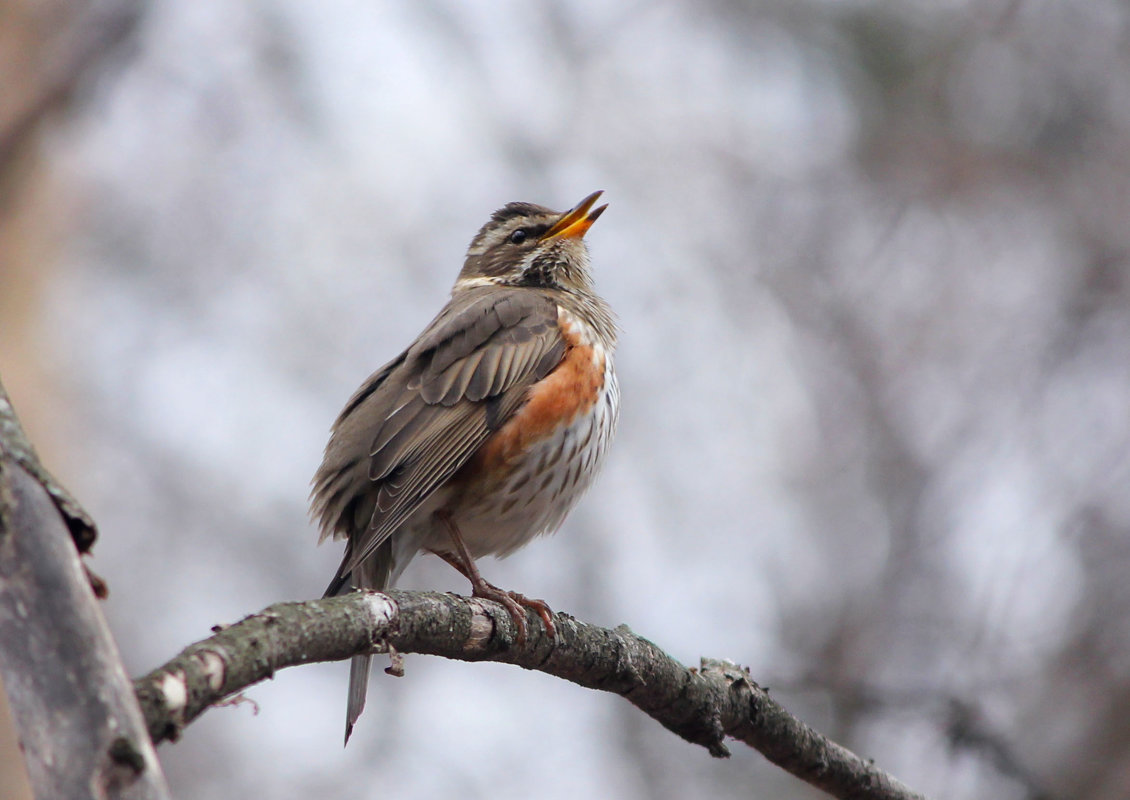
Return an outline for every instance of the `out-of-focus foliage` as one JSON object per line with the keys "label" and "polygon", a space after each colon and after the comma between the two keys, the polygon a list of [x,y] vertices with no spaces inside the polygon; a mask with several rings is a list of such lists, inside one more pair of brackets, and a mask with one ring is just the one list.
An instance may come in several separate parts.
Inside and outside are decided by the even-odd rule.
{"label": "out-of-focus foliage", "polygon": [[[622,428],[604,476],[558,536],[484,569],[489,578],[600,624],[627,623],[689,663],[702,654],[739,660],[802,717],[924,792],[946,798],[1125,798],[1130,780],[1130,491],[1130,163],[1130,12],[1122,2],[814,2],[522,3],[166,0],[151,7],[127,60],[101,75],[45,137],[43,151],[69,222],[36,329],[52,381],[69,400],[64,475],[102,524],[95,566],[112,585],[108,611],[130,670],[143,672],[219,624],[277,600],[316,597],[337,563],[337,547],[316,548],[303,501],[331,421],[356,384],[408,342],[441,304],[470,237],[492,209],[517,198],[564,208],[598,187],[612,205],[590,236],[599,285],[621,316]],[[366,715],[343,752],[344,665],[290,671],[251,693],[263,710],[216,710],[161,752],[176,794],[186,797],[809,797],[813,794],[749,751],[717,764],[616,700],[502,666],[450,664],[414,657],[404,680],[374,679]],[[421,558],[402,585],[466,590],[448,567]]]}

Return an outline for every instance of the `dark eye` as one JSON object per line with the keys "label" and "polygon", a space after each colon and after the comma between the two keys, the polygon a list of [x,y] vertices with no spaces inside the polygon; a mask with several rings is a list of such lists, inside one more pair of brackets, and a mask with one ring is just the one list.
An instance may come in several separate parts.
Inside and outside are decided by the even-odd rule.
{"label": "dark eye", "polygon": [[527,232],[523,229],[517,229],[510,234],[509,239],[510,243],[517,245],[522,244],[527,238]]}

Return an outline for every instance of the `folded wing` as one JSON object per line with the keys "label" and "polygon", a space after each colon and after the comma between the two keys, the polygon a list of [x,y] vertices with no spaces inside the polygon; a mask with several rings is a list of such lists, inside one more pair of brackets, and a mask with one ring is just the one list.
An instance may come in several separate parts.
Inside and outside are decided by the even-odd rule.
{"label": "folded wing", "polygon": [[369,378],[351,399],[335,423],[323,463],[314,478],[313,512],[320,522],[322,537],[350,537],[350,547],[337,576],[340,581],[370,555],[478,450],[479,446],[521,406],[530,386],[551,372],[561,362],[566,347],[558,325],[556,304],[547,296],[527,291],[482,287],[460,293],[444,308],[409,349]]}

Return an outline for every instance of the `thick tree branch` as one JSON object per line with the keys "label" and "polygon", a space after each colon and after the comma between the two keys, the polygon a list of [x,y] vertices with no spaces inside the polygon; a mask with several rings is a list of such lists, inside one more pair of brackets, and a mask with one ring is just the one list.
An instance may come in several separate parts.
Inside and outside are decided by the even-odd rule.
{"label": "thick tree branch", "polygon": [[515,645],[513,625],[504,607],[492,602],[439,593],[391,591],[386,593],[360,593],[309,602],[276,604],[189,647],[172,660],[135,683],[153,742],[176,738],[182,728],[214,704],[286,667],[321,661],[341,660],[364,651],[425,653],[459,660],[506,662],[566,679],[583,686],[619,694],[676,734],[720,757],[729,754],[723,740],[728,736],[743,741],[792,774],[838,798],[873,798],[887,800],[923,798],[893,777],[810,728],[781,707],[738,666],[728,662],[704,660],[700,669],[686,668],[651,643],[622,626],[612,631],[556,614],[557,642],[551,643],[533,614],[530,618],[531,638],[522,649]]}
{"label": "thick tree branch", "polygon": [[131,686],[74,544],[93,541],[93,527],[85,513],[40,465],[0,384],[0,672],[12,711],[31,785],[37,798],[99,797],[126,800],[163,800],[170,796]]}
{"label": "thick tree branch", "polygon": [[88,553],[97,536],[94,521],[68,491],[42,465],[34,448],[28,440],[2,383],[0,383],[0,454],[11,459],[30,474],[48,494],[66,523],[76,546],[81,553]]}

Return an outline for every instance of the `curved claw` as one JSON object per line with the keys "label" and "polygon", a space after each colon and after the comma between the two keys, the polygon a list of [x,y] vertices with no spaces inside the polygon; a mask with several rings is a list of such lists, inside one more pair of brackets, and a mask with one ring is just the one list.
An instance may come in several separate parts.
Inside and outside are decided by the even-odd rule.
{"label": "curved claw", "polygon": [[501,589],[482,579],[481,583],[473,585],[472,596],[497,601],[506,607],[517,629],[516,644],[521,647],[528,641],[529,626],[525,609],[533,610],[542,621],[551,641],[556,641],[556,628],[552,618],[552,610],[543,600],[526,597],[520,593]]}
{"label": "curved claw", "polygon": [[510,596],[520,605],[534,611],[542,621],[551,642],[556,642],[556,629],[553,619],[553,613],[551,609],[544,600],[534,598],[530,598],[516,592],[509,592]]}

